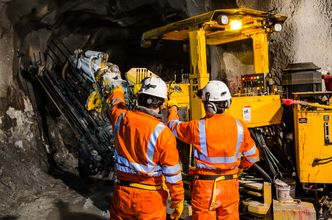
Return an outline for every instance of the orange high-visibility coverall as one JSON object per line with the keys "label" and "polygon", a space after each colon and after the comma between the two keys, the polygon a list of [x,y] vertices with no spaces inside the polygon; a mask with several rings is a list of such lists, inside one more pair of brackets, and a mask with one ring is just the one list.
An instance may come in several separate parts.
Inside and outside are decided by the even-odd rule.
{"label": "orange high-visibility coverall", "polygon": [[[162,176],[164,176],[166,184],[170,192],[172,202],[182,201],[184,198],[184,192],[178,153],[176,146],[176,140],[168,127],[156,117],[139,110],[130,111],[126,108],[122,89],[116,88],[108,99],[111,105],[110,117],[113,128],[116,141],[115,154],[115,167],[118,180],[133,183],[137,183],[151,186],[159,186],[163,183]],[[116,184],[114,191],[110,208],[110,213],[111,219],[166,219],[166,201],[169,194],[162,189],[154,190],[149,190]]]}
{"label": "orange high-visibility coverall", "polygon": [[[239,168],[243,169],[249,167],[259,160],[259,152],[255,145],[245,124],[239,120],[234,118],[227,114],[211,114],[206,116],[200,120],[195,120],[188,122],[183,122],[179,121],[176,106],[169,109],[168,123],[174,135],[180,140],[189,144],[193,144],[196,167],[195,175],[230,175],[237,174]],[[238,178],[216,181],[212,180],[193,180],[192,198],[193,219],[239,219],[239,189]],[[215,192],[215,203],[211,203],[212,196]],[[217,185],[214,191],[214,183]]]}

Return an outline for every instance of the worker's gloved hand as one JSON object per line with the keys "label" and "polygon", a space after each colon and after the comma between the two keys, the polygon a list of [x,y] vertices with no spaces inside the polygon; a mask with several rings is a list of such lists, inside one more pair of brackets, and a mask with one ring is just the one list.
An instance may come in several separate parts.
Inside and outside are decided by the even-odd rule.
{"label": "worker's gloved hand", "polygon": [[239,168],[238,169],[238,177],[242,176],[243,172],[243,169]]}
{"label": "worker's gloved hand", "polygon": [[178,220],[180,217],[183,211],[184,207],[184,201],[182,200],[183,201],[172,202],[171,207],[173,210],[174,208],[174,212],[170,215],[171,220],[172,219]]}
{"label": "worker's gloved hand", "polygon": [[101,76],[99,80],[99,84],[102,89],[103,96],[104,95],[108,95],[106,94],[112,93],[113,90],[118,87],[122,87],[122,83],[124,82],[118,74],[114,74],[111,72],[106,72]]}
{"label": "worker's gloved hand", "polygon": [[173,107],[171,106],[176,106],[178,109],[178,104],[176,100],[174,99],[170,99],[169,101],[168,99],[167,106],[169,108]]}

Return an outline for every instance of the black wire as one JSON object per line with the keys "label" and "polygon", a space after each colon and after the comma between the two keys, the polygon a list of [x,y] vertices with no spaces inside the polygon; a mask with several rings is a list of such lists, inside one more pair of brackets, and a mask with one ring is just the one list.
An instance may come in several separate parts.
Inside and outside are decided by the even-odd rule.
{"label": "black wire", "polygon": [[318,165],[326,164],[332,162],[332,159],[329,160],[325,162],[318,162]]}
{"label": "black wire", "polygon": [[317,159],[320,160],[331,160],[332,158],[332,157],[328,157],[328,158]]}
{"label": "black wire", "polygon": [[316,159],[315,158],[312,164],[312,167],[319,165],[326,164],[332,162],[332,157],[328,157],[330,158]]}

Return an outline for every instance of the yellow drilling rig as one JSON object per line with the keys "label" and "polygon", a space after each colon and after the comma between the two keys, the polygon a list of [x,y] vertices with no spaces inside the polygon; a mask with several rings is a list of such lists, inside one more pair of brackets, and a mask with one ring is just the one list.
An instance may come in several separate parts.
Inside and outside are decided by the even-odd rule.
{"label": "yellow drilling rig", "polygon": [[[269,68],[269,34],[280,31],[287,16],[248,9],[240,8],[238,9],[222,9],[209,12],[144,32],[141,39],[141,46],[146,47],[152,46],[157,41],[180,41],[190,49],[190,73],[183,76],[182,81],[168,82],[169,98],[177,100],[180,108],[180,118],[185,120],[202,118],[205,114],[203,105],[195,93],[205,86],[210,79],[207,61],[207,45],[219,45],[246,40],[252,42],[254,72],[239,76],[242,87],[232,98],[232,104],[228,113],[242,120],[247,124],[261,154],[261,160],[258,165],[243,174],[240,179],[241,203],[241,214],[251,219],[316,219],[316,217],[328,218],[332,211],[332,143],[330,135],[330,123],[332,115],[331,92],[321,90],[321,74],[306,66],[301,74],[292,72],[297,66],[285,72],[283,92],[272,83]],[[68,50],[61,55],[68,59],[66,63],[59,63],[63,67],[61,73],[57,69],[47,70],[38,62],[28,70],[49,96],[52,101],[69,122],[80,138],[80,170],[82,175],[97,175],[108,176],[112,169],[112,148],[113,140],[111,128],[104,116],[104,108],[94,77],[98,71],[118,71],[117,66],[108,62],[106,53],[91,51],[75,51],[73,56]],[[125,97],[130,107],[135,105],[135,93],[139,90],[141,81],[144,77],[158,75],[144,68],[134,68],[126,72]],[[195,169],[191,147],[187,146],[188,151],[183,151],[181,157],[184,168],[183,178],[189,183],[191,170]],[[56,62],[61,61],[55,51],[63,51],[60,44],[49,45],[47,56]]]}
{"label": "yellow drilling rig", "polygon": [[[151,46],[154,41],[181,41],[190,47],[190,66],[189,83],[182,83],[170,85],[170,98],[179,100],[180,104],[188,109],[187,113],[190,119],[199,119],[205,115],[203,105],[196,95],[197,91],[206,85],[210,78],[207,66],[206,49],[208,45],[220,45],[249,39],[252,43],[254,68],[254,73],[239,76],[242,86],[242,90],[232,96],[232,104],[228,114],[243,120],[251,130],[252,135],[260,149],[262,157],[262,165],[266,171],[264,181],[256,181],[251,176],[241,178],[242,203],[244,207],[244,213],[259,218],[288,219],[316,219],[314,204],[317,212],[331,212],[331,192],[332,176],[330,172],[332,168],[332,153],[329,123],[331,116],[331,108],[330,104],[331,92],[323,92],[310,86],[320,83],[320,73],[307,71],[308,75],[291,74],[286,84],[292,92],[289,97],[300,101],[295,101],[285,98],[275,85],[270,83],[268,40],[270,33],[281,31],[286,16],[248,9],[241,9],[216,10],[144,32],[141,43],[143,47]],[[292,114],[290,114],[292,123],[287,125],[292,127],[290,142],[295,149],[285,152],[285,133],[277,127],[284,124],[283,109],[282,104],[293,104]],[[293,169],[281,161],[280,157],[293,158],[295,164]],[[275,156],[276,147],[284,151],[279,157]],[[316,198],[305,202],[299,199],[306,197]],[[309,86],[306,88],[302,87],[306,82]],[[190,170],[195,168],[191,166],[190,159],[189,164]],[[303,77],[311,80],[303,81]],[[279,136],[279,140],[272,137]],[[317,209],[318,205],[324,208]]]}

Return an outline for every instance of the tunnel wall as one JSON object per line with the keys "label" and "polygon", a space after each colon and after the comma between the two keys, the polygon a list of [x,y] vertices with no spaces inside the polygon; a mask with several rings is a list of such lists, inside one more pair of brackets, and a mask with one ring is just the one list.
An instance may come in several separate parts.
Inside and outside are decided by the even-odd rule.
{"label": "tunnel wall", "polygon": [[40,138],[39,126],[37,122],[38,114],[33,107],[32,102],[28,95],[24,92],[24,88],[27,88],[27,83],[22,84],[18,79],[19,59],[17,55],[16,50],[14,27],[8,18],[7,9],[7,1],[1,1],[0,4],[0,195],[1,199],[0,206],[0,218],[15,212],[16,207],[20,206],[23,202],[27,202],[36,199],[31,196],[43,190],[47,184],[47,158],[41,145]]}

